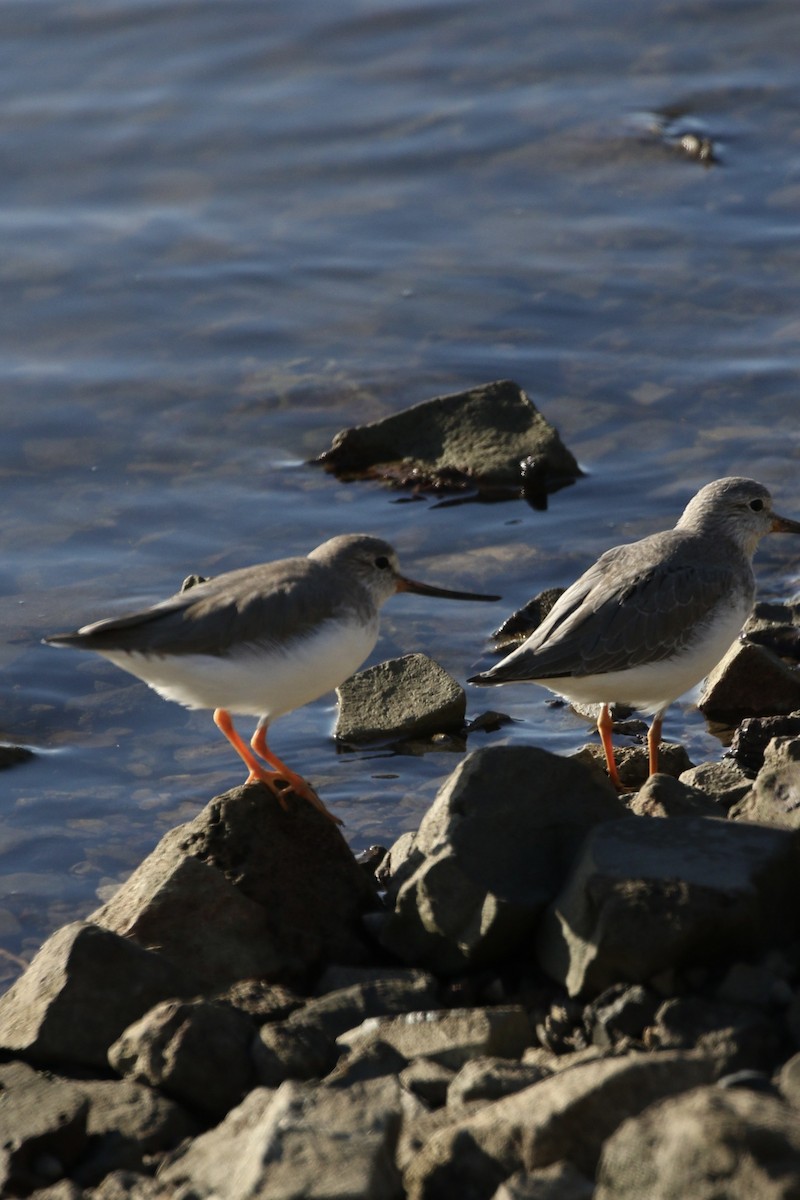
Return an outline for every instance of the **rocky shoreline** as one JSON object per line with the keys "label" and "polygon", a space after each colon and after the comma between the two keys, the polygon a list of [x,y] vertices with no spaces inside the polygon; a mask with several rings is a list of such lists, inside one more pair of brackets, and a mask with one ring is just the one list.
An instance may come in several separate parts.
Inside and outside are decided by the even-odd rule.
{"label": "rocky shoreline", "polygon": [[[720,713],[738,705],[743,671],[748,681],[746,713],[725,760],[692,767],[681,747],[663,747],[666,772],[619,797],[598,765],[596,746],[564,759],[532,746],[489,745],[464,757],[417,829],[357,862],[337,828],[306,803],[283,810],[262,784],[238,788],[213,799],[194,820],[170,832],[113,897],[86,920],[57,930],[0,1003],[0,1193],[52,1200],[363,1198],[367,1200],[585,1200],[800,1196],[800,703],[790,704],[797,609],[750,622],[756,639],[736,647],[700,702]],[[646,770],[644,748],[628,747],[620,754],[622,777],[636,782]]]}

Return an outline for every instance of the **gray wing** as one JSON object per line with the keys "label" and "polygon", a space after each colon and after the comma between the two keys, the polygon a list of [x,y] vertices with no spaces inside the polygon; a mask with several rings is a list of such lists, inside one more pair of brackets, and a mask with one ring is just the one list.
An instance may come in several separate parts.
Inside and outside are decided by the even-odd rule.
{"label": "gray wing", "polygon": [[723,602],[753,589],[752,572],[743,579],[741,559],[733,563],[705,561],[689,548],[682,537],[672,538],[672,532],[608,551],[562,595],[539,628],[519,648],[478,679],[482,684],[617,672],[646,663],[666,660],[692,644],[701,628],[711,621]]}
{"label": "gray wing", "polygon": [[45,639],[48,643],[102,651],[135,651],[147,654],[226,654],[234,642],[269,646],[307,637],[318,627],[319,619],[334,619],[341,615],[344,599],[325,571],[319,587],[308,589],[309,577],[321,572],[319,565],[306,558],[295,558],[238,570],[210,579],[145,610],[88,625],[75,633],[54,635]]}

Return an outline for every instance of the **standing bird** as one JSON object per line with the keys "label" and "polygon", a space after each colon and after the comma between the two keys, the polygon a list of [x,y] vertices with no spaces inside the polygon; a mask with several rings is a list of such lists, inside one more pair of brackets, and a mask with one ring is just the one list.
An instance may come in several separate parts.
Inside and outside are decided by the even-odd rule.
{"label": "standing bird", "polygon": [[[410,580],[400,574],[397,556],[391,545],[372,535],[340,535],[315,548],[307,557],[294,557],[232,571],[198,584],[140,612],[90,623],[73,633],[53,635],[44,639],[47,644],[92,650],[145,682],[162,696],[191,708],[213,708],[214,721],[249,768],[248,782],[262,780],[286,809],[283,792],[288,788],[336,821],[307,782],[287,767],[266,745],[269,722],[331,691],[357,670],[378,641],[380,606],[398,591],[461,600],[498,600],[499,596],[453,591]],[[231,713],[259,717],[249,749],[234,728]]]}
{"label": "standing bird", "polygon": [[612,782],[622,790],[613,752],[609,703],[623,703],[654,716],[648,734],[649,772],[656,773],[663,716],[669,705],[708,674],[735,640],[752,609],[755,593],[752,559],[760,538],[771,532],[800,533],[800,523],[774,514],[770,493],[762,484],[746,478],[730,477],[707,484],[691,499],[674,529],[609,549],[560,597],[543,622],[524,643],[489,670],[468,680],[483,686],[530,680],[580,703],[602,703],[597,725]]}

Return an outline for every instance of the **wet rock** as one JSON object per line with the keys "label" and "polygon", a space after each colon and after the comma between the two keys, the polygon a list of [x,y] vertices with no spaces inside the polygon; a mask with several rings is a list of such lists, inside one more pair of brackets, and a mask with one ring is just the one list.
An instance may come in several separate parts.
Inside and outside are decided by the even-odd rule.
{"label": "wet rock", "polygon": [[161,1090],[216,1121],[241,1100],[246,1091],[256,1082],[250,1050],[256,1031],[254,1023],[244,1013],[224,1005],[196,1000],[182,1003],[175,1001],[159,1004],[126,1029],[110,1048],[108,1054],[109,1063],[119,1074]]}
{"label": "wet rock", "polygon": [[730,755],[745,772],[752,772],[754,776],[763,764],[766,747],[773,737],[800,737],[800,710],[787,715],[744,719],[736,730],[731,743]]}
{"label": "wet rock", "polygon": [[360,923],[361,913],[375,903],[373,889],[335,825],[308,803],[297,799],[286,812],[263,784],[236,788],[212,800],[194,820],[169,832],[109,902],[92,919],[140,943],[158,946],[162,955],[182,969],[201,973],[206,990],[216,990],[249,975],[266,975],[272,983],[302,978],[328,960],[361,961],[367,956]]}
{"label": "wet rock", "polygon": [[[635,746],[615,745],[615,759],[622,784],[628,788],[638,788],[645,784],[649,775],[649,760],[646,746]],[[684,747],[678,744],[662,742],[659,751],[659,773],[668,775],[677,779],[680,775],[691,768],[692,764]],[[589,743],[570,756],[572,760],[605,773],[606,769],[604,752],[600,744]]]}
{"label": "wet rock", "polygon": [[340,1046],[355,1048],[380,1040],[391,1046],[408,1060],[427,1058],[456,1070],[471,1058],[488,1055],[517,1059],[533,1039],[533,1032],[527,1012],[521,1005],[509,1005],[490,1008],[429,1011],[410,1013],[404,1016],[371,1018],[358,1027],[347,1032],[338,1039]]}
{"label": "wet rock", "polygon": [[540,625],[556,602],[564,592],[566,588],[556,587],[542,591],[508,617],[492,634],[496,649],[505,653],[522,644]]}
{"label": "wet rock", "polygon": [[750,789],[752,780],[737,763],[728,758],[718,762],[706,762],[691,768],[680,775],[680,782],[691,788],[704,792],[718,805],[718,813],[726,811]]}
{"label": "wet rock", "polygon": [[772,738],[766,747],[763,764],[751,788],[731,809],[729,814],[731,818],[751,821],[793,829],[800,829],[800,738],[783,738]]}
{"label": "wet rock", "polygon": [[357,673],[336,689],[340,706],[334,735],[340,742],[357,743],[374,740],[425,739],[442,732],[463,730],[466,711],[465,691],[440,665],[423,654],[416,653],[385,661]]}
{"label": "wet rock", "polygon": [[38,1072],[23,1062],[0,1063],[0,1192],[3,1196],[26,1195],[35,1188],[47,1186],[62,1177],[77,1160],[86,1147],[88,1137],[86,1127],[89,1103],[79,1089],[68,1080]]}
{"label": "wet rock", "polygon": [[682,779],[690,772],[683,772],[680,779],[660,772],[650,776],[630,799],[629,806],[633,813],[640,816],[661,817],[689,816],[694,815],[718,816],[722,813],[716,801],[699,789],[687,785]]}
{"label": "wet rock", "polygon": [[416,1058],[398,1075],[402,1086],[424,1101],[426,1105],[437,1108],[449,1102],[448,1089],[456,1075],[455,1070],[429,1058]]}
{"label": "wet rock", "polygon": [[491,1200],[592,1200],[594,1189],[593,1182],[588,1179],[570,1162],[559,1162],[535,1172],[519,1172],[512,1176],[499,1187]]}
{"label": "wet rock", "polygon": [[546,1068],[536,1064],[493,1057],[479,1057],[470,1060],[459,1070],[447,1088],[447,1104],[452,1107],[461,1107],[475,1101],[494,1101],[527,1088],[549,1076],[551,1072]]}
{"label": "wet rock", "polygon": [[0,744],[0,769],[4,769],[12,767],[31,760],[35,757],[34,752],[24,747],[10,744]]}
{"label": "wet rock", "polygon": [[500,381],[459,393],[434,398],[379,421],[344,430],[335,436],[330,448],[314,460],[344,478],[377,477],[397,486],[448,491],[477,486],[482,489],[507,489],[510,495],[519,495],[525,483],[521,463],[531,458],[535,464],[536,486],[546,492],[574,481],[582,475],[576,461],[559,436],[521,389],[512,381]]}
{"label": "wet rock", "polygon": [[603,1143],[623,1118],[636,1114],[658,1099],[713,1080],[716,1069],[712,1061],[692,1054],[667,1053],[663,1054],[632,1054],[583,1064],[545,1079],[522,1091],[485,1106],[476,1113],[434,1134],[410,1163],[403,1176],[409,1200],[448,1200],[455,1196],[469,1196],[474,1200],[488,1200],[503,1181],[518,1170],[537,1170],[564,1159],[591,1178]]}
{"label": "wet rock", "polygon": [[743,633],[747,640],[768,647],[781,657],[800,661],[800,603],[783,603],[771,601],[758,601],[755,606],[753,613],[744,628]]}
{"label": "wet rock", "polygon": [[597,1200],[675,1200],[689,1196],[693,1200],[752,1200],[756,1197],[790,1198],[800,1196],[800,1124],[795,1110],[773,1097],[744,1090],[704,1087],[659,1102],[623,1123],[605,1144],[598,1171]]}
{"label": "wet rock", "polygon": [[769,649],[746,642],[737,642],[708,676],[697,706],[708,719],[735,723],[748,716],[767,716],[792,713],[800,707],[800,676]]}
{"label": "wet rock", "polygon": [[544,906],[557,890],[565,871],[589,827],[625,814],[626,810],[609,783],[595,777],[579,764],[535,747],[487,747],[468,756],[444,784],[422,822],[400,877],[389,881],[389,895],[395,905],[379,932],[382,944],[407,961],[430,966],[440,974],[494,962],[526,945]]}
{"label": "wet rock", "polygon": [[570,995],[597,993],[620,981],[643,982],[669,968],[742,957],[796,937],[800,923],[799,841],[791,832],[703,817],[675,818],[665,822],[638,818],[601,824],[590,834],[568,880],[541,923],[538,944],[539,961],[549,975],[565,985]]}
{"label": "wet rock", "polygon": [[401,1089],[395,1079],[378,1079],[344,1088],[317,1088],[309,1084],[286,1082],[275,1093],[258,1087],[214,1129],[200,1136],[158,1176],[159,1184],[175,1188],[190,1184],[197,1197],[225,1196],[225,1200],[289,1200],[297,1196],[307,1200],[330,1200],[331,1196],[369,1200],[400,1200],[402,1190],[394,1159],[401,1114]]}
{"label": "wet rock", "polygon": [[190,991],[195,983],[160,957],[109,931],[90,924],[79,922],[62,927],[44,943],[27,970],[0,1000],[0,1048],[46,1066],[72,1064],[107,1069],[107,1049],[125,1028],[160,1000]]}

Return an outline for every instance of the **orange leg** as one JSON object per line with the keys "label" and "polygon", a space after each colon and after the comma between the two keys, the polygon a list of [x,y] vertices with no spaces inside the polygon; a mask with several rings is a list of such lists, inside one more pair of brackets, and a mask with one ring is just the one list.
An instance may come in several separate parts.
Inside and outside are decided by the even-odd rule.
{"label": "orange leg", "polygon": [[283,789],[276,786],[275,772],[266,769],[255,757],[234,728],[231,716],[225,709],[215,709],[213,716],[214,722],[234,748],[249,769],[247,783],[259,780],[267,785],[279,801],[282,807],[288,812],[288,807],[282,793]]}
{"label": "orange leg", "polygon": [[604,703],[597,720],[597,727],[601,740],[611,781],[618,791],[625,790],[619,775],[614,756],[612,738],[612,720],[608,705]]}
{"label": "orange leg", "polygon": [[649,770],[650,775],[657,773],[659,769],[659,748],[660,744],[663,718],[663,713],[657,713],[653,719],[648,734]]}
{"label": "orange leg", "polygon": [[[308,801],[322,813],[337,825],[342,825],[341,820],[333,815],[325,806],[309,783],[285,765],[274,752],[269,749],[266,739],[268,722],[260,722],[251,740],[251,747],[272,769],[272,778],[276,784],[279,780],[299,797]],[[271,782],[268,786],[275,790]]]}

